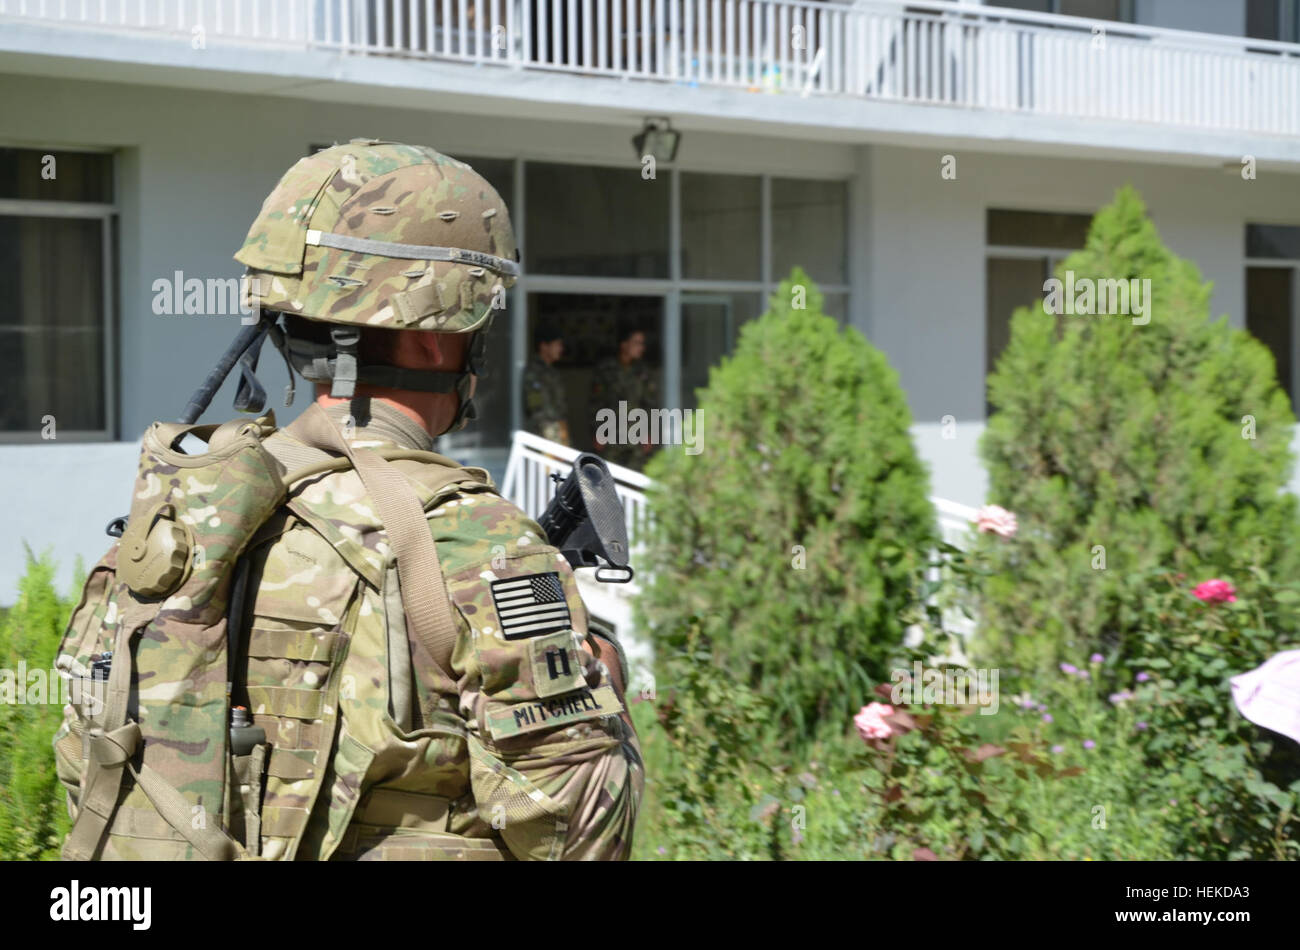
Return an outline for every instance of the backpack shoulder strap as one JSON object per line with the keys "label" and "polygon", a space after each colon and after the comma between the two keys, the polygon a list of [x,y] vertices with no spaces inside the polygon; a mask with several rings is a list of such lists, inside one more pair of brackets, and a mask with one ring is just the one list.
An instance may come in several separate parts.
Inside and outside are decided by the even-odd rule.
{"label": "backpack shoulder strap", "polygon": [[[431,531],[421,502],[406,476],[370,449],[354,449],[322,408],[314,402],[287,430],[295,439],[312,448],[340,453],[350,460],[362,482],[388,535],[388,541],[396,559],[400,590],[408,628],[425,648],[439,673],[450,681],[450,659],[456,643],[457,628]],[[448,469],[454,476],[458,470]]]}

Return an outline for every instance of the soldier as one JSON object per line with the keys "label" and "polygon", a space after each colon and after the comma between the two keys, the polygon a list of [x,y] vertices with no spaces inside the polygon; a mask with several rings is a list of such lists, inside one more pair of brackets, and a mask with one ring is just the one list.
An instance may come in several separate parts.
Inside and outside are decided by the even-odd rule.
{"label": "soldier", "polygon": [[522,382],[525,413],[525,429],[566,446],[571,445],[567,417],[567,402],[562,381],[554,365],[563,354],[563,340],[558,331],[550,327],[540,327],[535,334],[536,348],[525,369]]}
{"label": "soldier", "polygon": [[[290,469],[327,447],[354,460],[354,467],[311,476],[290,486],[289,512],[271,521],[250,547],[243,687],[255,723],[266,730],[271,750],[255,839],[263,857],[311,859],[619,859],[628,857],[643,781],[638,742],[623,704],[624,669],[617,643],[592,632],[570,566],[526,515],[495,492],[485,472],[427,455],[434,438],[468,420],[486,331],[516,272],[517,251],[507,209],[494,189],[468,166],[428,148],[356,139],[298,162],[269,197],[236,259],[247,265],[261,308],[284,312],[289,356],[301,376],[317,384],[315,406],[264,445]],[[419,530],[397,517],[390,490],[361,449],[400,454],[387,471],[401,470]]]}
{"label": "soldier", "polygon": [[[594,413],[606,407],[622,418],[620,403],[625,401],[627,413],[638,408],[650,413],[657,400],[657,386],[651,371],[642,360],[645,349],[645,333],[638,329],[627,329],[619,339],[617,356],[601,362],[594,372],[591,390],[591,404]],[[612,463],[638,470],[653,448],[648,440],[636,445],[621,442],[605,443],[598,436],[595,441],[598,451]]]}

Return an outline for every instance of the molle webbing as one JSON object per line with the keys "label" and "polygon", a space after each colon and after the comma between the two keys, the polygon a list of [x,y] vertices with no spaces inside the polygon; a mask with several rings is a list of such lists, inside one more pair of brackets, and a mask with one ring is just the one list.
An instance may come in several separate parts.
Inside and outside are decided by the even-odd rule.
{"label": "molle webbing", "polygon": [[[130,519],[115,561],[114,619],[102,618],[101,631],[112,634],[113,654],[103,710],[75,710],[82,718],[85,768],[76,821],[63,850],[66,858],[83,860],[104,857],[176,857],[177,840],[165,841],[137,833],[129,816],[144,809],[158,813],[192,851],[210,860],[242,857],[241,846],[222,830],[227,792],[228,662],[225,622],[234,568],[249,541],[285,496],[279,465],[263,449],[259,438],[275,424],[269,419],[241,420],[220,427],[155,424],[144,436]],[[210,437],[208,453],[188,456],[171,448],[188,432]],[[69,633],[80,627],[75,615]],[[161,557],[168,569],[155,569]]]}

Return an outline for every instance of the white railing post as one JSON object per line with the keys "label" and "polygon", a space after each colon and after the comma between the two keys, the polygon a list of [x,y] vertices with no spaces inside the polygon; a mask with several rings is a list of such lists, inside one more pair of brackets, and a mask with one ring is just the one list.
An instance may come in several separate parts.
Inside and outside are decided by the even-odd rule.
{"label": "white railing post", "polygon": [[622,73],[624,65],[623,11],[625,0],[609,0],[612,6],[611,47],[611,70],[615,73]]}
{"label": "white railing post", "polygon": [[565,0],[565,13],[566,39],[564,64],[573,67],[580,66],[577,47],[577,13],[576,0]]}
{"label": "white railing post", "polygon": [[[549,12],[551,19],[551,45],[550,54],[547,61],[559,65],[563,63],[563,36],[562,31],[563,27],[562,0],[551,0]],[[545,3],[545,0],[538,0],[538,4]]]}
{"label": "white railing post", "polygon": [[[582,66],[589,69],[594,66],[593,5],[592,0],[582,0]],[[598,4],[600,0],[595,0]]]}
{"label": "white railing post", "polygon": [[603,71],[609,68],[609,9],[613,1],[596,0],[596,68]]}
{"label": "white railing post", "polygon": [[666,49],[667,45],[666,28],[665,0],[655,0],[653,11],[653,21],[652,26],[654,38],[654,73],[657,78],[667,78],[668,70],[666,66]]}

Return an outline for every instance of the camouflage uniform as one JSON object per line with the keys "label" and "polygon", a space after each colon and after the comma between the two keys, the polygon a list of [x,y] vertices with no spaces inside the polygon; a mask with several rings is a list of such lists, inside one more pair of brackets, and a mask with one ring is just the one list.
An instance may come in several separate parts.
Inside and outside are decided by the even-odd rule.
{"label": "camouflage uniform", "polygon": [[567,431],[567,403],[562,381],[556,369],[535,354],[530,359],[525,369],[522,382],[525,414],[525,429],[566,446],[570,444]]}
{"label": "camouflage uniform", "polygon": [[[643,782],[638,747],[605,666],[580,647],[589,622],[568,564],[526,516],[494,491],[486,473],[431,454],[429,435],[395,407],[355,398],[356,383],[458,394],[454,428],[467,420],[472,379],[481,366],[483,334],[518,272],[514,235],[501,197],[468,166],[427,148],[357,139],[299,161],[269,196],[236,259],[248,267],[247,297],[265,309],[331,324],[329,344],[288,333],[284,352],[301,375],[346,399],[329,416],[315,404],[287,430],[275,431],[272,417],[208,426],[157,423],[146,433],[130,516],[121,539],[92,571],[59,651],[59,670],[91,695],[66,709],[54,750],[76,823],[63,853],[70,858],[542,859],[627,857]],[[469,334],[465,370],[417,373],[360,359],[356,326]],[[192,457],[171,448],[185,432],[206,433],[209,453]],[[365,419],[350,435],[335,424],[350,411]],[[364,447],[399,455],[386,463]]]}
{"label": "camouflage uniform", "polygon": [[[657,385],[651,370],[642,360],[625,365],[616,358],[611,358],[599,363],[594,372],[591,391],[591,405],[593,414],[606,407],[618,414],[620,402],[626,402],[628,412],[637,408],[650,412],[657,405]],[[648,446],[611,443],[598,450],[609,462],[639,470],[648,456]]]}
{"label": "camouflage uniform", "polygon": [[[606,669],[578,645],[587,632],[587,616],[568,563],[543,538],[537,525],[483,482],[467,477],[432,499],[420,488],[459,628],[450,675],[431,696],[414,670],[392,558],[355,471],[331,472],[300,491],[301,506],[253,552],[251,581],[257,586],[248,617],[250,710],[273,744],[261,820],[264,857],[278,857],[305,818],[308,824],[297,858],[626,859],[644,780],[636,737],[615,713],[620,708]],[[504,639],[492,589],[492,581],[551,576],[562,591],[570,622],[561,630]],[[355,429],[351,442],[355,447],[428,449],[432,440],[398,411],[376,402],[369,427]],[[329,769],[316,803],[302,801],[314,768]],[[317,762],[312,746],[325,747],[338,721],[332,762]],[[317,697],[337,683],[337,711]],[[290,437],[280,432],[266,443],[274,455]],[[418,463],[405,470],[419,482]],[[341,419],[344,405],[330,411]]]}

